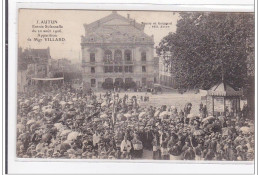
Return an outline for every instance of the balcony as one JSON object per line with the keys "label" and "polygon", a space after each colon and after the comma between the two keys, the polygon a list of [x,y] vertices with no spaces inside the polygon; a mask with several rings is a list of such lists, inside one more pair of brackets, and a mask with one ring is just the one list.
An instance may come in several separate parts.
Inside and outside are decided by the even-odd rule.
{"label": "balcony", "polygon": [[124,61],[124,64],[133,65],[134,63],[132,60],[130,61]]}
{"label": "balcony", "polygon": [[82,60],[82,67],[84,67],[94,65],[97,63],[95,62],[88,62],[84,60]]}

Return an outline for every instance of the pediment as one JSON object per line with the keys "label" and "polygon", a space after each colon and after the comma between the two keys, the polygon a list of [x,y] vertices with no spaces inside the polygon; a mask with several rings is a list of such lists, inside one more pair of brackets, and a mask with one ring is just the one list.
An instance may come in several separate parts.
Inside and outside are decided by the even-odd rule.
{"label": "pediment", "polygon": [[129,22],[121,20],[122,19],[113,19],[105,23],[102,24],[104,25],[129,25]]}

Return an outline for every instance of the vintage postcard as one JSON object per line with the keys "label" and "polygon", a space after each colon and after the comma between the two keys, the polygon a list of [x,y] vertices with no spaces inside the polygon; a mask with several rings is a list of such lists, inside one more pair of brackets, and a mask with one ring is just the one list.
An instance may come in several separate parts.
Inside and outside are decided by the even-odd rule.
{"label": "vintage postcard", "polygon": [[254,86],[255,74],[255,26],[254,13],[208,12],[133,11],[62,10],[19,9],[18,16],[17,114],[16,135],[16,157],[26,159],[99,159],[156,160],[183,161],[187,160],[206,161],[254,161],[255,151],[254,107],[255,91]]}

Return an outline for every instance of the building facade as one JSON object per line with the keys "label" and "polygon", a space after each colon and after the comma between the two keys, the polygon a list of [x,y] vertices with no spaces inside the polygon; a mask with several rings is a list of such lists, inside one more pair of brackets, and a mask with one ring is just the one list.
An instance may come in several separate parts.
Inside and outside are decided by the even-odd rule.
{"label": "building facade", "polygon": [[114,11],[110,15],[92,23],[84,25],[85,29],[85,36],[82,36],[81,40],[82,56],[82,74],[84,87],[101,88],[104,82],[116,84],[117,83],[127,83],[134,82],[137,87],[141,87],[152,86],[154,82],[154,41],[153,36],[149,36],[144,33],[144,25],[139,24],[135,20],[130,18],[130,14],[125,18]]}
{"label": "building facade", "polygon": [[174,89],[178,88],[178,86],[175,80],[174,74],[173,73],[173,69],[172,62],[166,60],[170,60],[172,56],[172,54],[171,52],[167,52],[163,54],[162,54],[159,59],[159,83],[163,86],[168,87]]}
{"label": "building facade", "polygon": [[49,47],[46,49],[34,49],[28,48],[30,49],[25,49],[19,48],[18,51],[18,73],[17,80],[18,92],[24,92],[27,85],[30,85],[32,82],[31,78],[44,78],[48,76],[49,68],[49,61],[51,58],[50,53],[50,49]]}

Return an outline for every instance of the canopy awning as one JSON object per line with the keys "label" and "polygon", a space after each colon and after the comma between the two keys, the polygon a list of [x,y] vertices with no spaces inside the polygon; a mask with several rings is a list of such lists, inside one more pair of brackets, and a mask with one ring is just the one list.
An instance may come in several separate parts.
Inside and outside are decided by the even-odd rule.
{"label": "canopy awning", "polygon": [[220,83],[214,86],[209,90],[207,91],[207,95],[214,96],[242,96],[243,92],[241,91],[235,91],[232,87],[227,84],[223,82]]}
{"label": "canopy awning", "polygon": [[161,87],[161,85],[159,84],[154,84],[154,87]]}
{"label": "canopy awning", "polygon": [[65,79],[62,77],[58,77],[60,78],[31,78],[32,80],[43,81],[54,81],[61,80]]}

